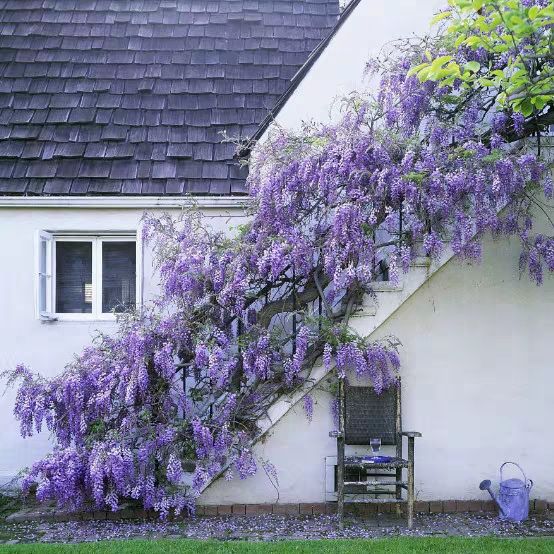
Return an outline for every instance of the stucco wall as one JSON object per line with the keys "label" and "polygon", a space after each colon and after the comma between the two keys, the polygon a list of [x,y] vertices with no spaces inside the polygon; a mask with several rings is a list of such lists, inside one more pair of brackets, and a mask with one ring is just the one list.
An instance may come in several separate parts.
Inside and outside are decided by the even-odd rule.
{"label": "stucco wall", "polygon": [[395,40],[416,35],[423,36],[431,31],[429,23],[433,15],[446,4],[446,0],[362,0],[333,38],[276,117],[277,122],[286,127],[295,127],[305,120],[326,121],[330,116],[334,119],[339,113],[340,104],[338,100],[353,91],[360,90],[369,85],[364,79],[365,65],[371,57],[377,55],[385,45]]}
{"label": "stucco wall", "polygon": [[[104,209],[5,208],[0,210],[0,304],[2,315],[0,319],[0,370],[13,369],[17,363],[23,363],[46,376],[57,375],[75,354],[90,342],[97,330],[108,331],[114,328],[114,323],[99,321],[76,322],[64,321],[45,323],[36,319],[34,293],[35,266],[34,264],[36,230],[77,231],[127,231],[137,229],[144,211],[140,209]],[[3,423],[0,429],[0,481],[8,479],[45,453],[48,446],[47,432],[27,440],[20,439],[18,425],[11,415],[14,402],[14,390],[0,396],[0,411]],[[222,230],[239,223],[245,212],[239,208],[205,209],[211,225]],[[156,289],[156,280],[153,276],[151,253],[147,247],[144,258],[144,299],[149,299]],[[179,209],[165,211],[179,215]]]}
{"label": "stucco wall", "polygon": [[480,498],[477,483],[484,478],[497,479],[498,466],[505,460],[519,461],[535,483],[533,497],[554,499],[554,479],[551,462],[554,450],[551,414],[554,385],[552,346],[554,318],[554,277],[550,274],[542,287],[538,287],[525,276],[519,277],[517,265],[519,252],[517,241],[488,241],[482,266],[468,266],[454,259],[413,296],[377,333],[382,336],[393,332],[402,339],[404,407],[405,426],[423,431],[424,437],[417,445],[417,487],[423,499],[444,498]]}
{"label": "stucco wall", "polygon": [[255,454],[258,460],[267,460],[277,468],[279,482],[278,493],[272,485],[259,463],[259,470],[254,476],[242,481],[237,477],[230,481],[221,479],[210,486],[203,494],[200,500],[200,504],[243,504],[311,502],[324,501],[325,465],[324,455],[333,454],[333,439],[328,437],[328,432],[334,428],[330,407],[330,397],[324,393],[314,394],[314,413],[312,423],[308,422],[302,405],[298,404],[276,425],[265,439],[255,447]]}
{"label": "stucco wall", "polygon": [[[403,429],[420,431],[424,436],[416,442],[416,489],[419,499],[487,499],[477,487],[481,479],[488,478],[498,481],[498,468],[504,460],[518,461],[535,483],[531,497],[554,500],[552,408],[554,384],[552,345],[554,322],[554,277],[550,274],[539,288],[525,276],[519,277],[517,265],[519,253],[517,241],[489,241],[485,243],[483,262],[479,265],[469,265],[453,259],[416,292],[374,333],[375,338],[395,334],[401,341],[403,412]],[[309,424],[300,405],[296,406],[275,427],[265,443],[255,448],[261,459],[269,459],[276,465],[280,480],[280,502],[321,502],[325,500],[324,459],[337,453],[335,443],[327,434],[333,427],[327,394],[318,394],[314,420]],[[202,502],[207,504],[276,502],[276,494],[261,471],[257,476],[247,481],[216,482],[203,495]]]}

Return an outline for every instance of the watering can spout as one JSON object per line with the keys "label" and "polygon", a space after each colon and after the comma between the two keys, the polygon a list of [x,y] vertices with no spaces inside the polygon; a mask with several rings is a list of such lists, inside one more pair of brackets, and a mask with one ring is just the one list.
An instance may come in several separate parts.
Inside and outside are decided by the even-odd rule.
{"label": "watering can spout", "polygon": [[503,516],[505,512],[503,507],[501,503],[497,497],[496,497],[491,488],[491,481],[489,480],[483,480],[480,484],[479,486],[480,490],[487,490],[493,501],[495,502],[499,509],[502,515],[503,513]]}

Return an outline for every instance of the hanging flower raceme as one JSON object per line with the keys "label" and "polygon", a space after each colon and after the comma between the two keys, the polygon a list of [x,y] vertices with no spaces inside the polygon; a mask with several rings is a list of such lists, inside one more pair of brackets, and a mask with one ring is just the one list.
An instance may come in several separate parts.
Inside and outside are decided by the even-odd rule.
{"label": "hanging flower raceme", "polygon": [[270,379],[273,375],[274,368],[273,359],[274,355],[269,335],[263,333],[255,342],[251,342],[243,354],[243,368],[246,376],[265,380]]}

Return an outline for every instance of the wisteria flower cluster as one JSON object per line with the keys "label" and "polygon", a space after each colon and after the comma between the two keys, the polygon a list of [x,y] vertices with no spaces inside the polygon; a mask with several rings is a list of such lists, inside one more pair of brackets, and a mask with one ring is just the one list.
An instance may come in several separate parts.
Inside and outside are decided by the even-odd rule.
{"label": "wisteria flower cluster", "polygon": [[[398,280],[416,254],[438,258],[448,245],[460,256],[478,260],[483,234],[519,236],[524,247],[520,262],[540,284],[544,270],[554,271],[554,242],[551,236],[533,234],[532,208],[540,195],[552,196],[552,187],[538,158],[509,137],[523,127],[520,115],[481,105],[479,96],[468,95],[461,103],[462,90],[421,81],[407,72],[423,55],[416,48],[384,65],[376,60],[371,69],[382,81],[377,96],[354,96],[345,103],[344,117],[334,125],[307,126],[297,134],[278,129],[253,151],[248,182],[252,205],[249,222],[230,235],[215,233],[196,211],[178,219],[145,217],[144,233],[157,255],[162,293],[153,304],[121,318],[116,336],[101,336],[54,380],[45,380],[20,365],[10,377],[19,382],[15,413],[25,438],[47,426],[57,442],[53,452],[30,469],[23,485],[41,500],[52,500],[76,510],[88,505],[115,510],[130,498],[166,517],[170,512],[193,511],[195,500],[212,480],[222,475],[246,479],[261,468],[273,475],[276,468],[255,458],[251,447],[258,434],[258,423],[273,402],[305,385],[318,361],[344,379],[350,371],[371,380],[377,391],[396,385],[400,362],[395,338],[375,343],[351,331],[348,321],[378,279]],[[308,396],[302,403],[309,419],[313,417],[313,399]]]}

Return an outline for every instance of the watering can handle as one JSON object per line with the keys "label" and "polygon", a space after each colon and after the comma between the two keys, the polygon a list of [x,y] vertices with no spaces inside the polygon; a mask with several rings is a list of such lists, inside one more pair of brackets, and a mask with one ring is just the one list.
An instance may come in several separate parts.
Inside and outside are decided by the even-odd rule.
{"label": "watering can handle", "polygon": [[523,470],[520,465],[514,462],[508,461],[502,464],[500,468],[500,480],[502,483],[503,479],[503,469],[505,465],[510,464],[515,465],[521,472],[524,478],[524,483],[527,484],[528,482],[527,478]]}

